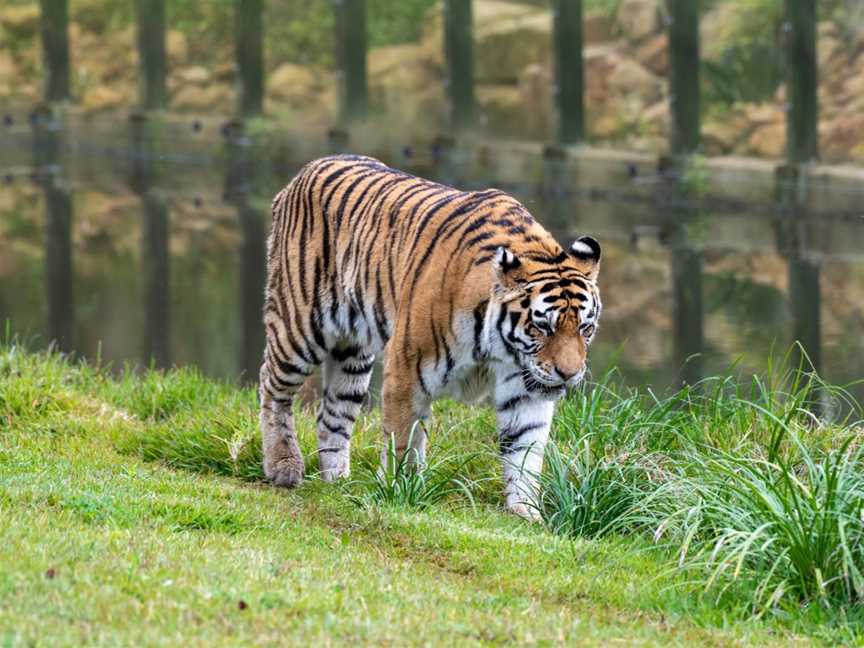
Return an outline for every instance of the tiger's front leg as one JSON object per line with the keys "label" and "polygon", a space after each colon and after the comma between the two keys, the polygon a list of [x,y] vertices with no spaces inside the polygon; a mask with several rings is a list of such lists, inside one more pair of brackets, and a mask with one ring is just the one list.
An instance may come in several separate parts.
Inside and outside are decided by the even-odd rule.
{"label": "tiger's front leg", "polygon": [[423,389],[414,368],[397,353],[392,350],[398,347],[391,342],[390,350],[385,358],[384,377],[382,388],[382,412],[384,437],[384,446],[381,453],[382,467],[386,467],[389,460],[390,443],[395,446],[395,457],[398,462],[404,457],[407,464],[421,468],[425,465],[426,435],[423,426],[416,423],[428,417],[432,398]]}
{"label": "tiger's front leg", "polygon": [[374,356],[353,345],[345,348],[333,349],[325,360],[322,373],[324,382],[324,391],[318,412],[317,425],[319,463],[322,480],[329,481],[348,476],[350,472],[350,443],[354,422],[359,414],[366,396],[372,373]]}
{"label": "tiger's front leg", "polygon": [[498,429],[498,438],[504,474],[506,506],[509,511],[524,518],[535,520],[540,519],[540,512],[537,507],[539,478],[546,444],[548,439],[554,407],[554,401],[537,398],[525,389],[521,370],[514,368],[496,377],[495,395]]}

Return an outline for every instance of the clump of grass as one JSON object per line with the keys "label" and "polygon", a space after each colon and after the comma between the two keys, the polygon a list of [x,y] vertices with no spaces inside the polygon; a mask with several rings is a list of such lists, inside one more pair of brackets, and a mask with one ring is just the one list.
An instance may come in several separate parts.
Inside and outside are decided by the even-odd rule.
{"label": "clump of grass", "polygon": [[56,504],[59,508],[73,513],[81,520],[90,524],[104,524],[125,522],[123,512],[108,495],[87,492],[74,494],[65,494],[59,497],[49,496],[48,503]]}
{"label": "clump of grass", "polygon": [[670,512],[656,529],[656,537],[672,533],[681,566],[702,575],[706,591],[716,591],[718,596],[735,583],[747,584],[752,594],[752,607],[758,611],[816,602],[827,607],[852,605],[864,601],[864,474],[861,447],[853,448],[854,437],[850,437],[837,448],[825,451],[808,449],[794,434],[789,436],[798,453],[794,460],[778,455],[773,459],[735,456],[719,451],[708,454],[691,453],[689,475],[682,476],[677,492],[690,494],[689,500]]}
{"label": "clump of grass", "polygon": [[[720,600],[728,594],[757,612],[813,604],[848,608],[864,602],[864,465],[855,418],[862,410],[846,392],[785,361],[770,368],[766,376],[740,380],[730,376],[710,378],[665,397],[620,386],[607,375],[593,388],[574,395],[562,406],[555,428],[556,445],[549,449],[536,505],[547,525],[557,533],[580,536],[642,534],[663,545],[681,568]],[[819,416],[842,409],[847,413],[834,424]]]}
{"label": "clump of grass", "polygon": [[572,536],[595,537],[613,533],[632,533],[641,526],[635,513],[642,502],[656,490],[659,467],[653,456],[632,452],[623,452],[613,455],[606,455],[598,443],[587,433],[565,453],[554,443],[547,446],[544,472],[539,476],[540,488],[532,504],[539,512],[545,524],[555,533]]}
{"label": "clump of grass", "polygon": [[400,455],[396,452],[395,439],[391,436],[387,445],[385,462],[381,466],[375,460],[362,462],[358,469],[359,476],[347,482],[344,487],[347,499],[359,507],[365,508],[375,505],[399,506],[421,510],[426,509],[453,497],[462,497],[474,507],[473,483],[464,478],[465,469],[474,456],[459,460],[445,456],[425,466],[417,466],[413,448]]}
{"label": "clump of grass", "polygon": [[0,345],[0,430],[11,426],[16,422],[32,420],[72,411],[76,404],[72,388],[76,375],[77,367],[74,371],[63,356],[53,352],[32,354],[16,344]]}
{"label": "clump of grass", "polygon": [[197,409],[187,409],[163,421],[146,426],[117,439],[117,447],[123,452],[135,454],[148,461],[159,461],[176,468],[198,472],[221,474],[240,478],[246,481],[263,481],[262,459],[258,426],[257,412],[242,392],[220,402]]}
{"label": "clump of grass", "polygon": [[103,385],[102,395],[114,405],[142,420],[153,421],[162,421],[183,410],[195,410],[218,402],[235,391],[234,388],[206,378],[197,369],[185,367],[168,371],[150,370],[140,373],[127,367],[123,374],[118,380],[107,382]]}

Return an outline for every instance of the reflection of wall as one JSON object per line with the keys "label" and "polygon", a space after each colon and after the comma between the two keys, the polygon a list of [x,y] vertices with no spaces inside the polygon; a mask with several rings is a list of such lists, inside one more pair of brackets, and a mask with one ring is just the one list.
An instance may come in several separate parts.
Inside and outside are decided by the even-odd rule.
{"label": "reflection of wall", "polygon": [[819,281],[820,277],[819,265],[811,260],[801,259],[789,259],[789,295],[793,324],[793,339],[800,344],[803,352],[807,357],[803,367],[811,366],[818,374],[822,371],[821,350],[821,297]]}
{"label": "reflection of wall", "polygon": [[[143,364],[165,369],[171,364],[170,337],[171,333],[170,302],[169,241],[169,212],[167,204],[158,192],[155,159],[156,151],[154,129],[147,114],[137,113],[132,115],[130,122],[131,143],[133,154],[130,161],[129,187],[140,196],[143,222],[142,227],[141,264],[144,283],[144,326]],[[160,100],[159,89],[156,83],[154,101]]]}

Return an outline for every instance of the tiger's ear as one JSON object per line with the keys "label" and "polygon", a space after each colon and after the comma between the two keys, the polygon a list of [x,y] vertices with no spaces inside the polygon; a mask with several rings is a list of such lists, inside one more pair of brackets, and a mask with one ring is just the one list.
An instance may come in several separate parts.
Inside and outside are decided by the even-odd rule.
{"label": "tiger's ear", "polygon": [[521,278],[521,271],[522,263],[515,254],[505,247],[502,246],[497,248],[494,261],[495,273],[496,278],[501,285],[511,287],[515,286],[517,282],[517,278]]}
{"label": "tiger's ear", "polygon": [[596,281],[599,271],[601,252],[601,247],[597,240],[589,236],[581,236],[572,243],[570,250],[570,254],[575,258],[591,280]]}

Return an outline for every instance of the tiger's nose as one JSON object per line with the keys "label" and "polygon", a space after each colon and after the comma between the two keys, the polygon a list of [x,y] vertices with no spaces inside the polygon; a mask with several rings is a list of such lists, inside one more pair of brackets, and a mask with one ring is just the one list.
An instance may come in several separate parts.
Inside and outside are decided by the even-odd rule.
{"label": "tiger's nose", "polygon": [[555,371],[560,378],[565,382],[567,381],[578,373],[577,371],[570,372],[564,371],[560,367],[555,367]]}

